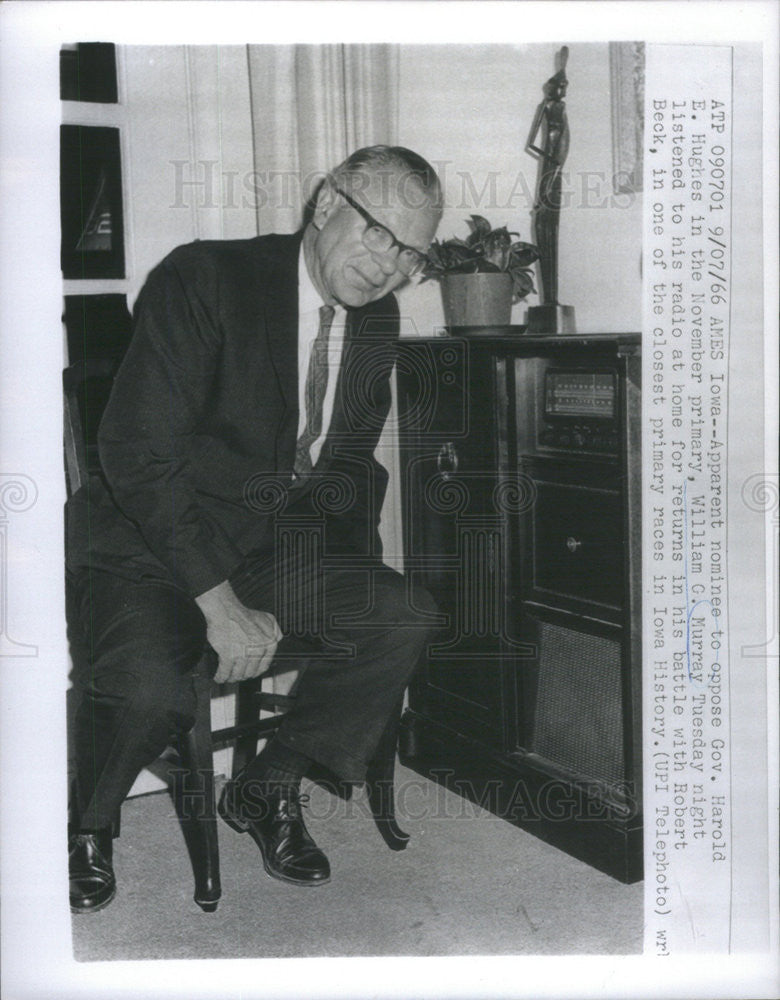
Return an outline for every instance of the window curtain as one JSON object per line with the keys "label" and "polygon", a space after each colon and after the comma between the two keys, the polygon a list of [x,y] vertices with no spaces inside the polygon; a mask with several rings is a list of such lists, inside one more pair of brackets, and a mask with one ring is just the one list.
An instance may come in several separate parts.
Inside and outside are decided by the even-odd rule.
{"label": "window curtain", "polygon": [[[354,150],[371,144],[397,144],[399,46],[380,45],[344,45],[248,46],[248,59],[258,233],[293,232],[301,226],[304,208],[326,172],[345,159]],[[392,429],[396,424],[395,386],[392,409],[376,451],[377,460],[389,471],[389,481],[380,527],[386,562],[400,569],[402,560],[398,449]]]}
{"label": "window curtain", "polygon": [[303,208],[324,175],[354,150],[370,144],[396,144],[398,129],[398,47],[389,45],[318,45],[272,46],[248,45],[248,58],[258,232],[292,232],[300,226]]}

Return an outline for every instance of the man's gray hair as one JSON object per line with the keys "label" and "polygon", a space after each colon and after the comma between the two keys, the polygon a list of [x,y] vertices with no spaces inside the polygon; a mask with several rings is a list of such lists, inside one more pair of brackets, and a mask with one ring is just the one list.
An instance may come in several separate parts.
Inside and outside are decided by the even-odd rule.
{"label": "man's gray hair", "polygon": [[[443,206],[443,196],[440,182],[435,170],[422,156],[407,148],[399,146],[376,145],[358,149],[332,171],[331,176],[337,184],[347,182],[352,189],[364,190],[367,171],[378,175],[384,173],[389,177],[399,175],[400,183],[398,192],[405,201],[416,207],[420,206],[419,192],[423,193],[426,202],[440,210]],[[407,190],[410,181],[416,192]]]}

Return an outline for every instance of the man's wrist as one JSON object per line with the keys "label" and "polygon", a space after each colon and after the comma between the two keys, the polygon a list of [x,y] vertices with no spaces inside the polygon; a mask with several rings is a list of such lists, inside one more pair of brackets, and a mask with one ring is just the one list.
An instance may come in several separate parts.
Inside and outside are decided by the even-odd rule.
{"label": "man's wrist", "polygon": [[194,598],[200,609],[207,618],[214,613],[218,613],[226,607],[239,602],[228,580],[225,580]]}

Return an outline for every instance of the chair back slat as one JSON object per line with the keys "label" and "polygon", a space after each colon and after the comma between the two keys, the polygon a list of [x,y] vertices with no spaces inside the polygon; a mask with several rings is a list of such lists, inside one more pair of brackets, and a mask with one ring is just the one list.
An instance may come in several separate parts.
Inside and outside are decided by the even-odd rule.
{"label": "chair back slat", "polygon": [[[117,366],[113,359],[92,359],[74,363],[63,371],[63,421],[64,455],[68,494],[73,495],[86,481],[91,472],[97,471],[97,461],[96,445],[90,446],[90,438],[96,438],[97,427]],[[94,393],[98,404],[98,413],[93,413],[94,408],[89,405],[91,401],[90,385],[100,385],[103,391]],[[94,434],[88,435],[82,414],[87,414],[87,420],[94,418]]]}

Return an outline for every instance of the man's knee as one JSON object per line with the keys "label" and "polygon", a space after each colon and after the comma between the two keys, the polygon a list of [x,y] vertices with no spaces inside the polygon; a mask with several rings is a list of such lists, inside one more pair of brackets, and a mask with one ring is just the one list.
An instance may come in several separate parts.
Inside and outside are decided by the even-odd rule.
{"label": "man's knee", "polygon": [[164,682],[157,682],[152,678],[146,677],[145,682],[138,687],[133,698],[133,711],[143,718],[154,717],[159,725],[165,725],[170,729],[189,730],[195,722],[197,707],[197,698],[192,676],[178,674],[174,676],[168,676]]}
{"label": "man's knee", "polygon": [[385,574],[376,581],[374,592],[374,603],[377,621],[414,634],[419,634],[422,640],[434,628],[438,609],[432,597],[423,587],[411,584],[410,578],[396,574]]}
{"label": "man's knee", "polygon": [[162,727],[189,729],[194,722],[197,704],[197,700],[191,672],[181,672],[179,662],[173,669],[170,663],[148,661],[142,664],[126,663],[122,669],[97,673],[88,682],[85,692],[94,706],[104,706],[110,710],[119,710],[134,720],[139,727],[154,729]]}

